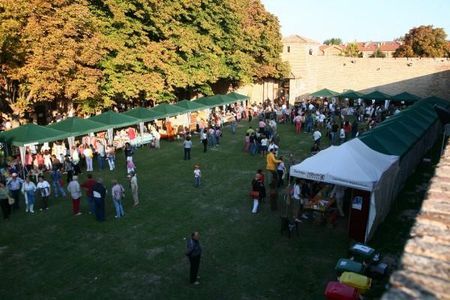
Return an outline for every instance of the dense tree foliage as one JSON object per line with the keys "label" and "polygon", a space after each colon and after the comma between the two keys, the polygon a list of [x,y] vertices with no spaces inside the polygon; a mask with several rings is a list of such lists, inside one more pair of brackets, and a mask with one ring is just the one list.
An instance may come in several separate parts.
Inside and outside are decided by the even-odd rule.
{"label": "dense tree foliage", "polygon": [[445,57],[449,50],[446,39],[447,35],[443,29],[444,28],[435,28],[431,25],[426,26],[420,26],[416,28],[412,28],[401,40],[403,43],[394,53],[394,57]]}
{"label": "dense tree foliage", "polygon": [[352,42],[354,43],[348,43],[345,48],[344,51],[344,56],[351,57],[361,57],[362,55],[363,54],[359,51],[358,46],[356,42]]}
{"label": "dense tree foliage", "polygon": [[339,38],[330,38],[332,39],[328,39],[323,42],[323,44],[328,45],[342,45],[342,40]]}
{"label": "dense tree foliage", "polygon": [[385,58],[386,56],[386,55],[383,51],[382,52],[380,48],[377,48],[375,52],[374,50],[374,53],[370,55],[370,58]]}
{"label": "dense tree foliage", "polygon": [[264,9],[259,0],[174,0],[170,1],[150,0],[1,0],[0,5],[0,82],[1,100],[17,112],[22,112],[36,102],[57,100],[78,102],[87,111],[110,106],[115,103],[146,99],[158,102],[174,99],[178,92],[212,94],[211,87],[218,82],[241,84],[267,78],[281,78],[289,69],[279,58],[282,47],[278,20]]}

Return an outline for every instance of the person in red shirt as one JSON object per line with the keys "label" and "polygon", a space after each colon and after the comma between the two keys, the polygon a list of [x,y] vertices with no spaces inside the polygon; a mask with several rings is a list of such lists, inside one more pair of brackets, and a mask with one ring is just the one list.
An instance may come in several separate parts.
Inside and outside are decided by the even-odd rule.
{"label": "person in red shirt", "polygon": [[88,173],[87,177],[89,178],[83,183],[80,186],[85,189],[91,214],[95,214],[95,208],[93,196],[93,189],[94,185],[98,182],[96,180],[92,178],[92,174],[90,173]]}
{"label": "person in red shirt", "polygon": [[345,133],[345,139],[347,142],[351,136],[352,129],[352,125],[348,122],[350,121],[346,121],[344,124],[343,128]]}
{"label": "person in red shirt", "polygon": [[127,134],[131,142],[132,141],[136,138],[136,130],[134,128],[130,127],[127,130]]}

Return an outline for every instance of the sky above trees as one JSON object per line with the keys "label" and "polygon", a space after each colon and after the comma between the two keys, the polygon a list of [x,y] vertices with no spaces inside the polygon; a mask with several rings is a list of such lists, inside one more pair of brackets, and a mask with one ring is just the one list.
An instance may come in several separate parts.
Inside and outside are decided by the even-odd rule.
{"label": "sky above trees", "polygon": [[431,25],[442,28],[450,34],[450,1],[444,0],[423,1],[419,0],[384,0],[370,1],[348,0],[339,1],[333,0],[307,1],[303,0],[261,0],[267,9],[279,18],[283,35],[299,34],[321,42],[332,37],[341,38],[343,42],[362,41],[375,41],[392,40],[402,36],[410,29],[422,25]]}

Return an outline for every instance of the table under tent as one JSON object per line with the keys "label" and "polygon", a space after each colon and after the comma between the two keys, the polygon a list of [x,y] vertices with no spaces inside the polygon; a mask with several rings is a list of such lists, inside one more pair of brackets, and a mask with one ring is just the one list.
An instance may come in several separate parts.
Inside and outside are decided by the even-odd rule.
{"label": "table under tent", "polygon": [[424,156],[434,145],[442,131],[442,125],[434,109],[434,105],[450,108],[450,102],[436,97],[431,97],[418,102],[402,112],[390,118],[375,128],[350,141],[338,146],[332,146],[290,168],[290,176],[347,187],[351,189],[351,198],[349,210],[349,237],[357,241],[366,242],[372,238],[378,225],[383,222],[389,211],[392,203],[402,188],[408,178],[413,172]]}

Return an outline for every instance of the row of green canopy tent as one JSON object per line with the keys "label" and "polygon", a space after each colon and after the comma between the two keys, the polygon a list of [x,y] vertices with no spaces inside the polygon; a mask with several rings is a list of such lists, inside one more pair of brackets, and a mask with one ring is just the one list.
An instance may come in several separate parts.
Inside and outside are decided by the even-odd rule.
{"label": "row of green canopy tent", "polygon": [[363,99],[379,101],[389,100],[396,101],[402,101],[412,103],[417,101],[421,99],[421,98],[415,95],[405,92],[395,95],[390,95],[377,90],[367,94],[360,93],[356,91],[350,90],[344,91],[346,92],[341,93],[334,91],[325,88],[310,94],[310,96],[317,97],[337,97],[351,99],[359,99],[359,98]]}
{"label": "row of green canopy tent", "polygon": [[[436,111],[436,106],[445,109],[450,109],[450,101],[436,97],[429,97],[415,103],[407,108],[385,120],[374,128],[339,146],[331,146],[295,165],[290,167],[290,176],[308,179],[351,188],[359,191],[353,193],[348,223],[350,238],[365,243],[373,237],[376,229],[386,217],[394,200],[408,179],[413,173],[426,154],[433,146],[442,132],[443,126]],[[362,200],[357,203],[357,197]]]}
{"label": "row of green canopy tent", "polygon": [[113,111],[107,111],[101,114],[85,119],[74,117],[70,117],[62,121],[45,126],[41,126],[33,124],[27,124],[11,130],[0,133],[0,140],[15,146],[22,147],[29,144],[37,144],[69,138],[69,145],[73,141],[73,137],[101,131],[108,131],[108,135],[111,137],[113,128],[120,128],[138,124],[151,121],[189,113],[195,111],[200,111],[214,107],[221,106],[249,99],[250,97],[233,92],[226,95],[216,95],[208,97],[204,97],[193,101],[185,100],[180,101],[175,104],[160,104],[150,109],[138,107],[122,113],[117,113]]}

